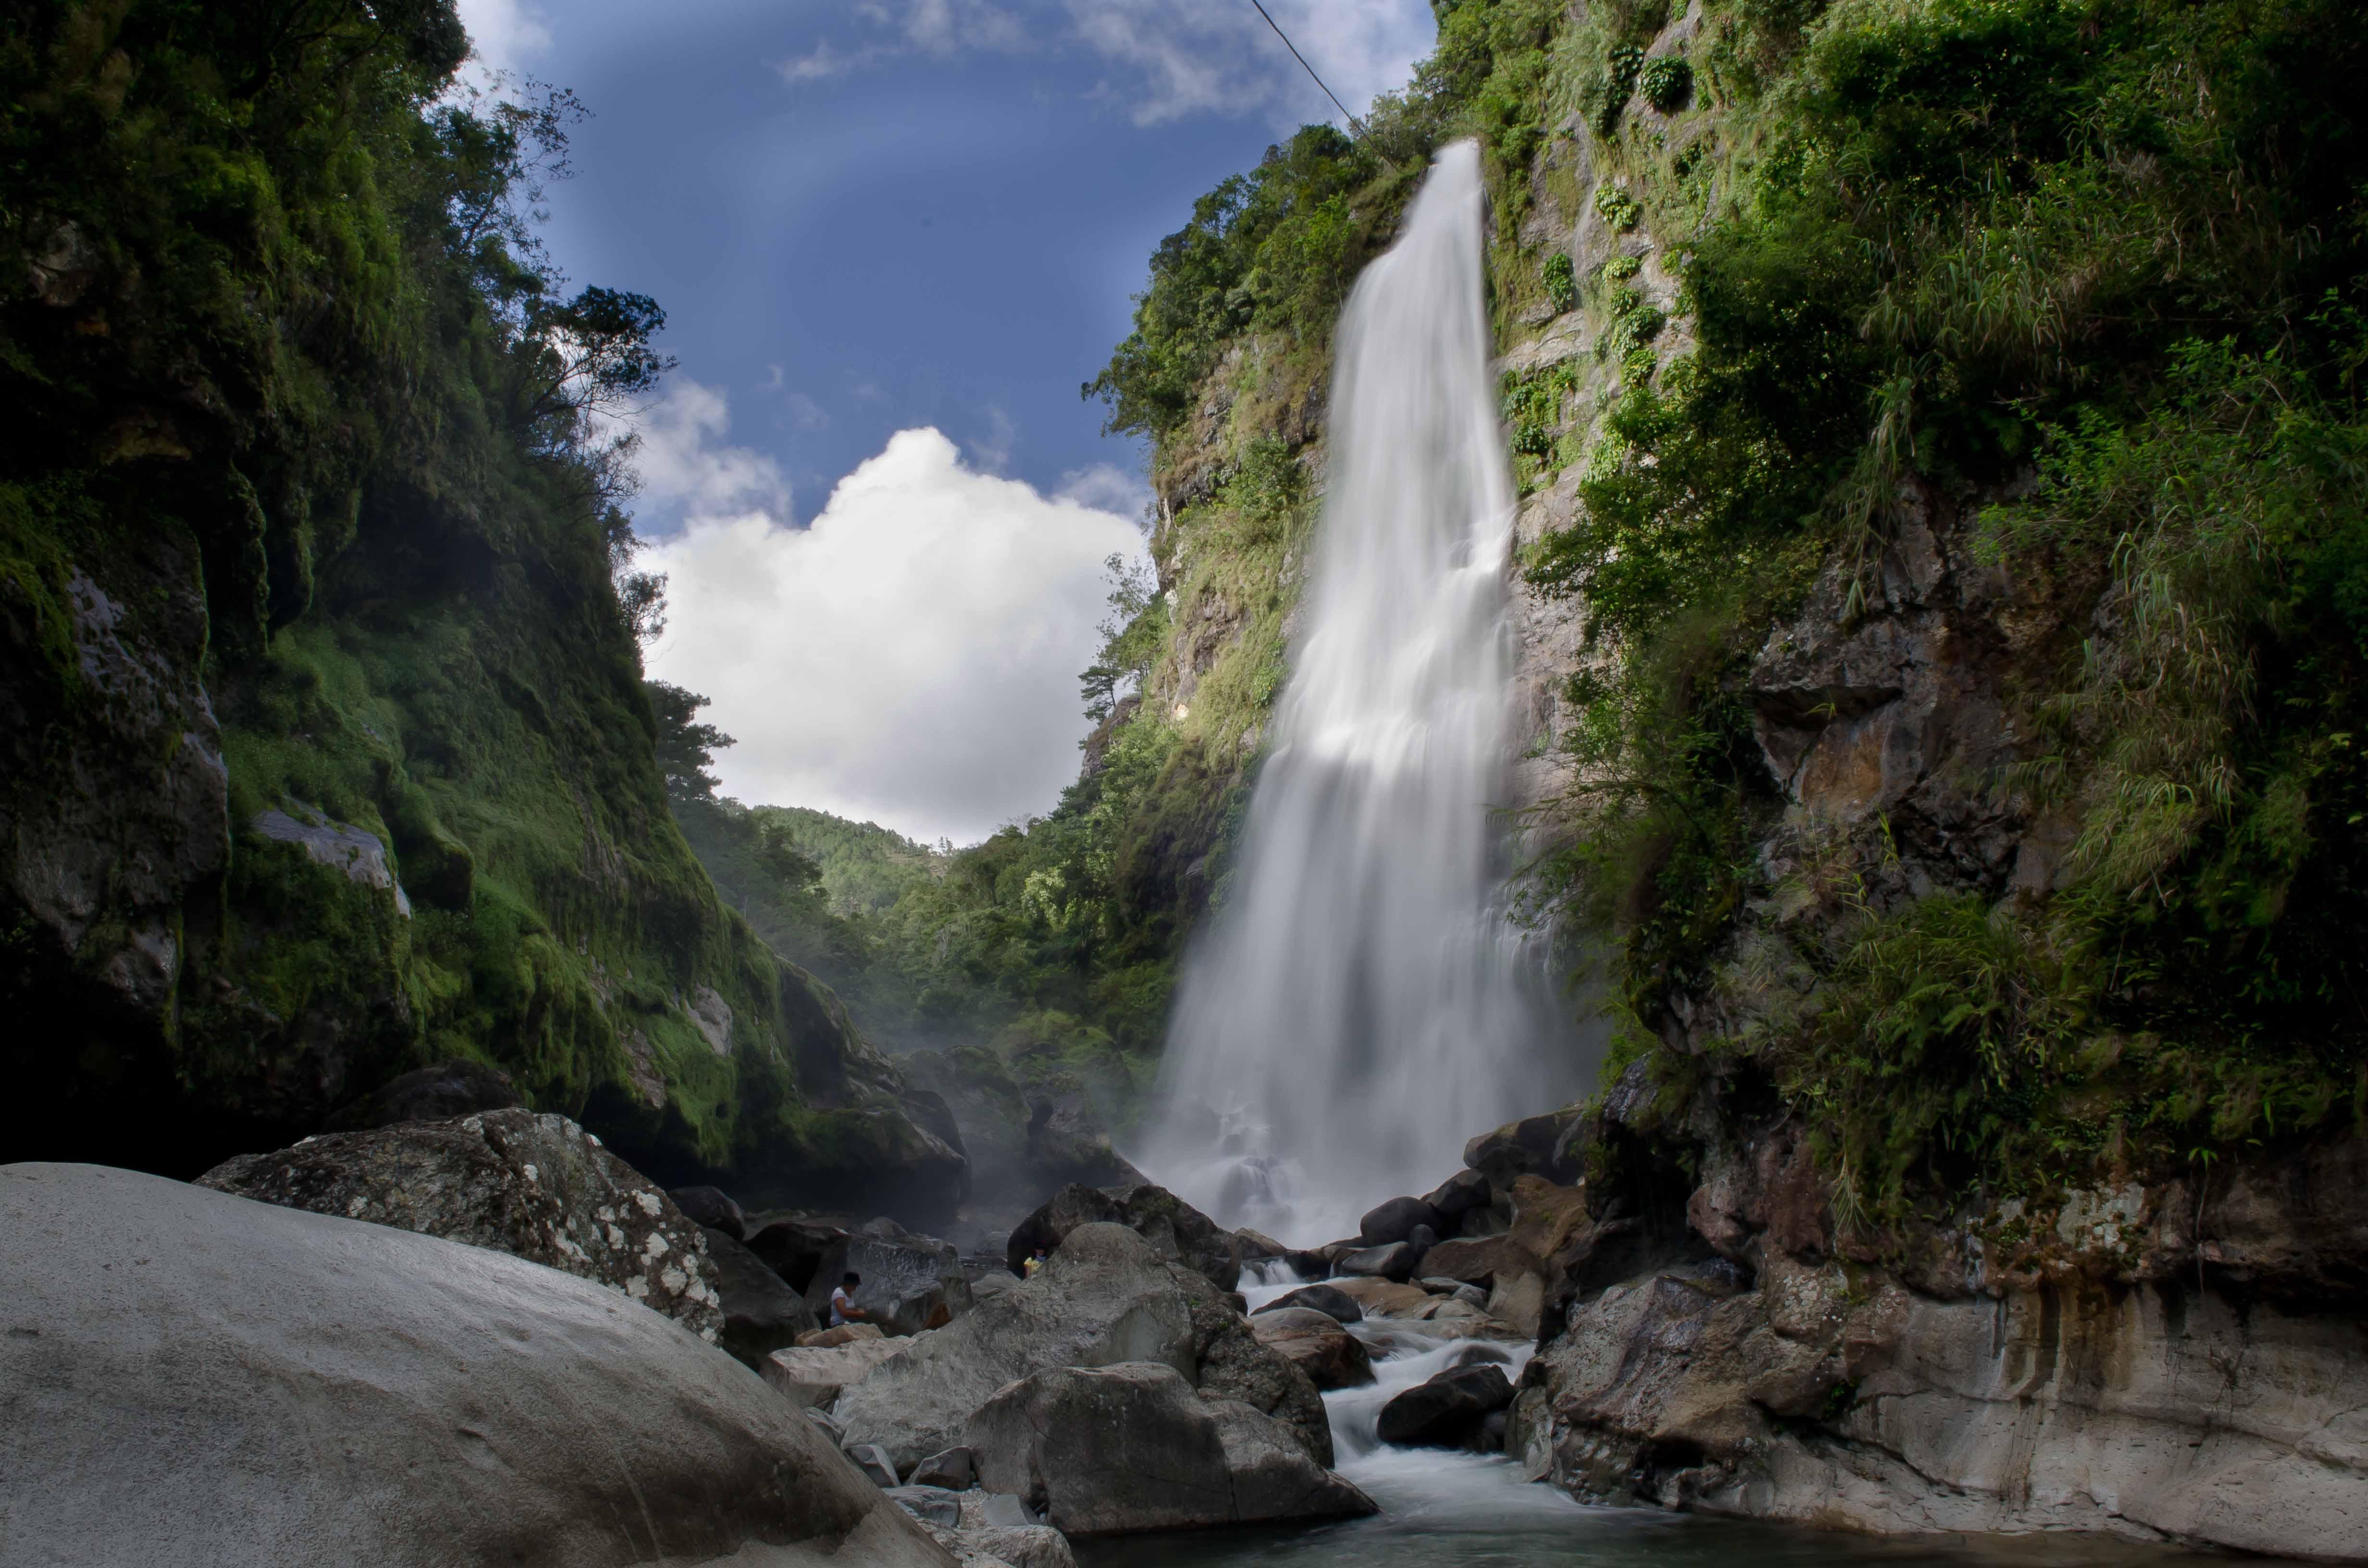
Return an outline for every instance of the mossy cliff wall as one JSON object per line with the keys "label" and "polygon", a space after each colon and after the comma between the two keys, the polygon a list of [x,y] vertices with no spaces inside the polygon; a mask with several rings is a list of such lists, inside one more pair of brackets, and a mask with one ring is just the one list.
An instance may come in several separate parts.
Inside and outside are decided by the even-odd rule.
{"label": "mossy cliff wall", "polygon": [[721,904],[667,813],[632,623],[611,580],[628,532],[613,505],[616,455],[589,441],[576,397],[591,370],[562,363],[564,307],[512,205],[534,126],[438,99],[465,41],[447,5],[226,7],[142,2],[17,6],[0,48],[8,93],[0,203],[0,369],[14,415],[0,441],[0,986],[8,1012],[7,1157],[97,1159],[179,1174],[316,1131],[331,1108],[428,1060],[468,1055],[501,1064],[537,1106],[577,1116],[662,1181],[713,1173],[755,1200],[951,1201],[963,1165],[825,989],[773,956]]}

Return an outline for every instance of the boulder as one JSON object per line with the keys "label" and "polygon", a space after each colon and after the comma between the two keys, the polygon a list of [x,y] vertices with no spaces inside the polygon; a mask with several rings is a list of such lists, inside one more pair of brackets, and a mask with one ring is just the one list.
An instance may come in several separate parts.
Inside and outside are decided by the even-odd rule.
{"label": "boulder", "polygon": [[1467,1169],[1457,1173],[1429,1195],[1424,1200],[1459,1232],[1461,1217],[1472,1210],[1486,1209],[1491,1201],[1493,1191],[1489,1179],[1478,1170]]}
{"label": "boulder", "polygon": [[886,1337],[876,1325],[866,1323],[851,1323],[826,1329],[819,1329],[799,1335],[795,1347],[830,1349],[860,1342],[881,1341]]}
{"label": "boulder", "polygon": [[910,1335],[941,1325],[972,1308],[973,1296],[953,1246],[908,1234],[898,1239],[860,1233],[842,1235],[824,1255],[805,1290],[805,1301],[820,1321],[827,1322],[830,1294],[847,1272],[858,1272],[862,1281],[852,1294],[856,1303],[874,1324],[892,1335]]}
{"label": "boulder", "polygon": [[935,1484],[909,1483],[884,1489],[887,1495],[916,1518],[941,1528],[955,1529],[959,1528],[962,1509],[957,1492]]}
{"label": "boulder", "polygon": [[847,1232],[837,1227],[807,1220],[788,1219],[772,1221],[746,1231],[745,1244],[792,1289],[803,1294],[811,1287],[826,1255],[846,1237]]}
{"label": "boulder", "polygon": [[1001,1390],[966,1424],[965,1442],[978,1452],[983,1485],[1022,1495],[1064,1534],[1089,1536],[1234,1524],[1360,1517],[1377,1511],[1362,1492],[1311,1460],[1291,1429],[1237,1402],[1202,1399],[1172,1366],[1156,1361],[1043,1370]]}
{"label": "boulder", "polygon": [[1470,1140],[1463,1153],[1465,1165],[1484,1176],[1497,1192],[1506,1191],[1520,1175],[1532,1174],[1558,1183],[1573,1182],[1584,1174],[1573,1133],[1585,1118],[1581,1108],[1574,1107],[1513,1122]]}
{"label": "boulder", "polygon": [[807,1548],[834,1561],[922,1568],[945,1562],[938,1546],[850,1466],[811,1421],[680,1324],[633,1305],[605,1286],[482,1246],[264,1203],[131,1172],[84,1165],[0,1166],[0,1289],[9,1332],[0,1338],[0,1473],[7,1476],[6,1559],[25,1562],[298,1564],[335,1558],[392,1568],[518,1562],[599,1568]]}
{"label": "boulder", "polygon": [[1359,1240],[1364,1248],[1378,1247],[1406,1240],[1417,1226],[1428,1226],[1436,1233],[1443,1223],[1441,1213],[1423,1199],[1409,1196],[1391,1199],[1366,1213],[1360,1221]]}
{"label": "boulder", "polygon": [[1367,1318],[1377,1317],[1413,1319],[1422,1316],[1434,1305],[1431,1293],[1411,1285],[1377,1278],[1344,1278],[1330,1282],[1330,1289],[1354,1301]]}
{"label": "boulder", "polygon": [[1417,1268],[1420,1267],[1422,1257],[1433,1247],[1439,1244],[1440,1236],[1431,1226],[1425,1224],[1415,1227],[1406,1239],[1406,1244],[1414,1256]]}
{"label": "boulder", "polygon": [[1142,1235],[1160,1260],[1183,1264],[1200,1273],[1220,1291],[1234,1291],[1240,1282],[1241,1244],[1203,1214],[1164,1188],[1146,1184],[1113,1192],[1078,1185],[1064,1187],[1012,1232],[1005,1253],[1009,1269],[1017,1276],[1039,1246],[1051,1253],[1077,1227],[1090,1223],[1120,1223]]}
{"label": "boulder", "polygon": [[723,1316],[720,1344],[743,1363],[761,1371],[766,1358],[773,1351],[797,1344],[801,1336],[818,1328],[815,1317],[806,1302],[756,1255],[724,1231],[709,1228],[703,1233]]}
{"label": "boulder", "polygon": [[1485,1312],[1488,1298],[1487,1292],[1472,1284],[1447,1278],[1427,1276],[1418,1281],[1420,1287],[1432,1294],[1452,1298],[1477,1311]]}
{"label": "boulder", "polygon": [[1402,1282],[1411,1277],[1417,1260],[1415,1250],[1403,1241],[1349,1252],[1337,1260],[1336,1267],[1341,1275],[1349,1277],[1378,1278]]}
{"label": "boulder", "polygon": [[522,1107],[525,1102],[506,1073],[486,1062],[455,1058],[402,1074],[370,1093],[340,1108],[327,1119],[324,1131],[369,1131],[404,1122],[446,1120],[475,1113]]}
{"label": "boulder", "polygon": [[1484,1364],[1453,1368],[1393,1397],[1379,1414],[1378,1434],[1382,1441],[1401,1447],[1466,1447],[1478,1440],[1486,1416],[1511,1405],[1514,1389],[1499,1365]]}
{"label": "boulder", "polygon": [[1308,1308],[1293,1308],[1260,1313],[1251,1320],[1252,1332],[1259,1342],[1293,1361],[1319,1391],[1362,1385],[1375,1381],[1366,1346],[1329,1314]]}
{"label": "boulder", "polygon": [[1459,1239],[1442,1242],[1425,1256],[1423,1269],[1427,1279],[1439,1278],[1466,1283],[1486,1290],[1501,1277],[1508,1278],[1539,1270],[1537,1260],[1506,1236],[1481,1239]]}
{"label": "boulder", "polygon": [[878,1367],[902,1351],[910,1341],[882,1337],[875,1333],[871,1336],[828,1346],[799,1346],[772,1351],[758,1369],[767,1382],[799,1404],[825,1410],[837,1401],[847,1385],[860,1381]]}
{"label": "boulder", "polygon": [[1320,1283],[1298,1287],[1258,1310],[1260,1313],[1293,1308],[1305,1308],[1322,1312],[1342,1324],[1352,1324],[1362,1320],[1362,1310],[1355,1298],[1337,1286]]}
{"label": "boulder", "polygon": [[946,1488],[957,1493],[968,1490],[974,1483],[976,1474],[975,1457],[971,1449],[955,1447],[939,1452],[919,1461],[907,1475],[908,1484]]}
{"label": "boulder", "polygon": [[197,1185],[275,1205],[367,1221],[502,1252],[601,1283],[678,1321],[712,1344],[719,1337],[723,1315],[703,1234],[660,1190],[566,1118],[507,1108],[439,1122],[407,1122],[369,1131],[321,1135],[272,1153],[237,1156],[203,1175]]}
{"label": "boulder", "polygon": [[1320,1398],[1308,1380],[1289,1360],[1256,1342],[1246,1321],[1224,1307],[1212,1288],[1193,1270],[1159,1261],[1144,1237],[1118,1225],[1094,1224],[1074,1230],[1037,1277],[981,1301],[972,1312],[945,1328],[906,1342],[905,1352],[843,1391],[835,1411],[855,1441],[880,1443],[905,1465],[959,1442],[969,1418],[1006,1385],[1050,1368],[1090,1368],[1148,1359],[1166,1363],[1212,1396],[1252,1400],[1298,1431],[1313,1460],[1329,1461],[1329,1433]]}
{"label": "boulder", "polygon": [[861,1473],[884,1491],[895,1489],[899,1483],[895,1469],[885,1451],[876,1445],[848,1444],[842,1449]]}
{"label": "boulder", "polygon": [[686,1215],[704,1229],[722,1231],[735,1241],[743,1240],[746,1233],[746,1218],[737,1202],[720,1188],[712,1186],[691,1186],[669,1189],[668,1196]]}
{"label": "boulder", "polygon": [[1032,1514],[1016,1496],[973,1490],[962,1494],[962,1540],[987,1551],[1011,1568],[1077,1568],[1064,1536]]}

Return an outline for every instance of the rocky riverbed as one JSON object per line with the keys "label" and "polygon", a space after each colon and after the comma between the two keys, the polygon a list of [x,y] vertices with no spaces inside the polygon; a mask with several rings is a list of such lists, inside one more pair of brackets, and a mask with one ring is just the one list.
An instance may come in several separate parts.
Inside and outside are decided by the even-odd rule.
{"label": "rocky riverbed", "polygon": [[[0,1167],[0,1472],[7,1478],[0,1555],[21,1562],[313,1562],[326,1538],[383,1563],[960,1562],[970,1568],[1245,1562],[1682,1562],[1744,1547],[1780,1562],[1868,1555],[1841,1538],[1653,1530],[1678,1510],[1905,1538],[1894,1559],[1952,1562],[1970,1531],[2046,1532],[2082,1563],[2224,1546],[2335,1562],[2368,1561],[2368,1397],[2356,1322],[2305,1308],[2297,1282],[2341,1270],[2350,1232],[2323,1180],[2315,1209],[2233,1172],[2216,1211],[2202,1206],[2205,1290],[2188,1289],[2198,1211],[2147,1189],[2062,1204],[2035,1253],[1959,1240],[1987,1277],[1879,1267],[1840,1251],[1780,1142],[1708,1170],[1693,1195],[1639,1211],[1634,1189],[1557,1177],[1620,1127],[1618,1096],[1603,1111],[1536,1119],[1473,1142],[1469,1168],[1431,1192],[1377,1204],[1354,1236],[1309,1250],[1222,1228],[1159,1187],[1064,1188],[985,1255],[877,1219],[747,1212],[715,1188],[659,1189],[572,1121],[513,1108],[327,1135],[227,1163],[194,1185],[86,1165]],[[870,1323],[815,1327],[832,1282],[853,1269]],[[2286,1290],[2229,1290],[2228,1213],[2247,1214],[2253,1278]]]}

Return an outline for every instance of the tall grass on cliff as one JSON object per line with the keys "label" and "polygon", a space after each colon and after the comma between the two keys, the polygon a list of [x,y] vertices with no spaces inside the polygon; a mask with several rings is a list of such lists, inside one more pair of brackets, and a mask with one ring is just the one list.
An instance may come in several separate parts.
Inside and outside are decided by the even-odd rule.
{"label": "tall grass on cliff", "polygon": [[[1573,689],[1587,779],[1554,886],[1614,926],[1634,1051],[1652,1037],[1673,983],[1702,990],[1735,925],[1699,916],[1781,893],[1746,854],[1779,815],[1736,696],[1770,627],[1798,608],[1819,569],[1842,574],[1845,623],[1859,614],[1906,484],[1983,517],[1985,548],[2060,618],[2062,658],[2021,701],[2038,739],[2004,790],[2069,833],[2054,897],[2011,903],[1977,881],[1921,903],[1873,899],[1810,949],[1807,1000],[1729,1047],[1774,1076],[1871,1213],[1898,1213],[1990,1179],[2086,1179],[2100,1166],[2161,1165],[2360,1119],[2368,1109],[2368,844],[2359,741],[2368,724],[2368,465],[2357,383],[2368,346],[2368,133],[2352,85],[2368,56],[2353,7],[2328,0],[1740,0],[1713,7],[1693,51],[1714,85],[1729,183],[1690,229],[1653,236],[1680,255],[1692,353],[1620,392],[1582,476],[1580,521],[1536,552],[1531,582],[1580,598],[1607,665]],[[1651,160],[1653,147],[1614,131],[1603,156]]]}

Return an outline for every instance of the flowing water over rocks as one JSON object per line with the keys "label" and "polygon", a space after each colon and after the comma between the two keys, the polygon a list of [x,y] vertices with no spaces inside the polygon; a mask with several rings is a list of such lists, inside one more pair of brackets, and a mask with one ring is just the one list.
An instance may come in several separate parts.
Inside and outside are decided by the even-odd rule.
{"label": "flowing water over rocks", "polygon": [[1302,638],[1253,803],[1240,881],[1184,980],[1167,1051],[1165,1140],[1146,1153],[1162,1178],[1220,1221],[1309,1242],[1346,1233],[1372,1194],[1455,1169],[1470,1132],[1565,1099],[1577,1083],[1543,1047],[1542,963],[1502,908],[1501,804],[1510,759],[1512,648],[1505,612],[1513,506],[1490,365],[1481,237],[1483,190],[1476,146],[1462,142],[1444,151],[1411,209],[1402,238],[1359,281],[1341,324],[1325,518]]}
{"label": "flowing water over rocks", "polygon": [[[1740,1560],[1760,1568],[1806,1568],[1864,1563],[1912,1568],[1980,1568],[1988,1564],[2040,1564],[2049,1568],[2147,1568],[2205,1561],[2205,1555],[2138,1546],[2097,1536],[1882,1539],[1579,1503],[1557,1486],[1527,1483],[1518,1464],[1497,1454],[1383,1446],[1374,1435],[1380,1413],[1389,1401],[1470,1353],[1471,1341],[1432,1338],[1420,1325],[1372,1318],[1349,1326],[1371,1348],[1376,1382],[1326,1394],[1340,1474],[1375,1499],[1383,1511],[1369,1518],[1295,1528],[1202,1531],[1076,1543],[1079,1568],[1723,1568]],[[1269,1285],[1245,1281],[1244,1294],[1254,1312],[1299,1283],[1281,1268]],[[1527,1343],[1494,1344],[1517,1382],[1532,1352]]]}

